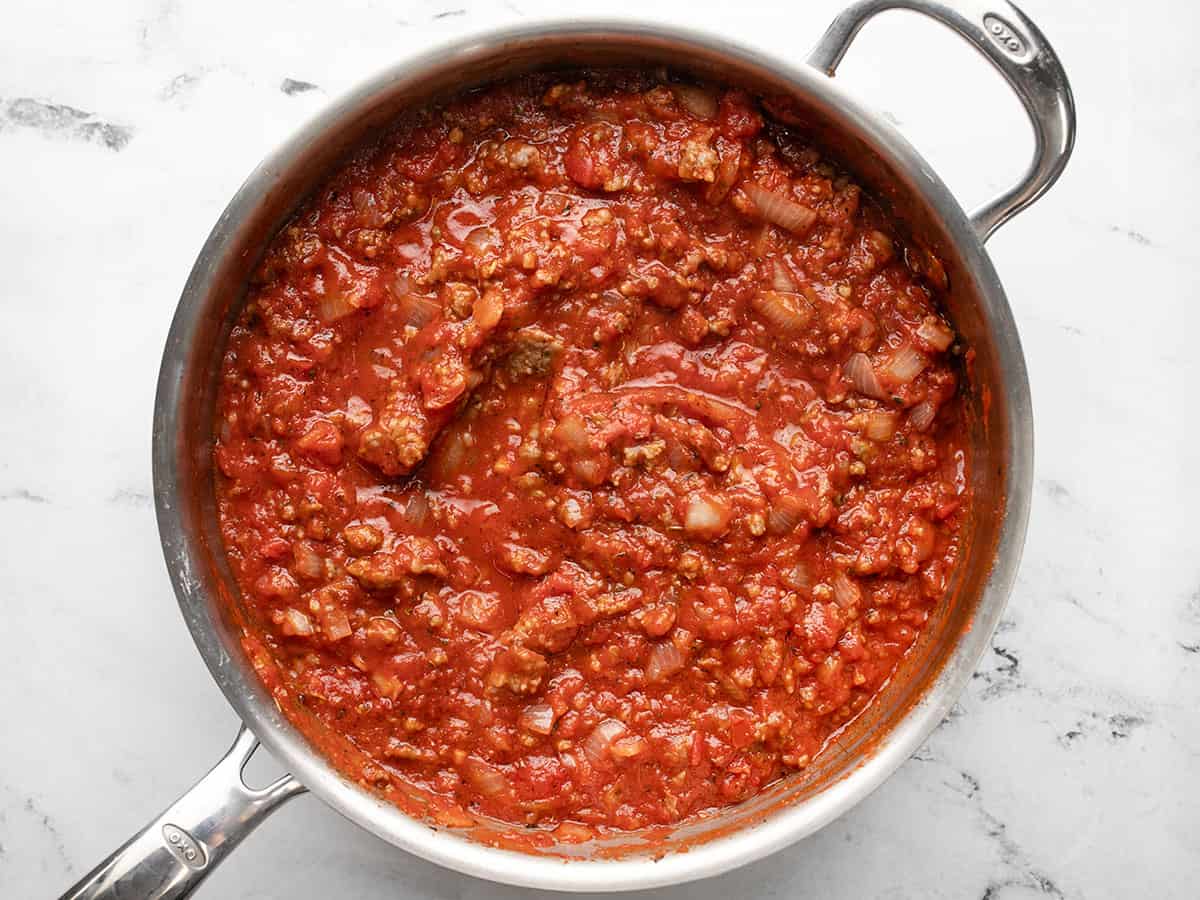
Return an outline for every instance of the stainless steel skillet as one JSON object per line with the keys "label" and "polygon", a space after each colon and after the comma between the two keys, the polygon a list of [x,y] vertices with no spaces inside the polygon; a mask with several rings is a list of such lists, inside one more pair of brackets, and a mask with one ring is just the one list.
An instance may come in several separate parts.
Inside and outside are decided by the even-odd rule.
{"label": "stainless steel skillet", "polygon": [[[794,65],[714,36],[666,26],[617,21],[547,23],[495,31],[441,47],[385,70],[328,108],[258,167],[228,205],[201,251],[180,300],[164,351],[154,415],[153,454],[156,508],[163,550],[184,619],[216,682],[245,724],[228,754],[187,793],[67,892],[66,897],[169,898],[186,896],[267,814],[306,789],[353,821],[393,844],[444,866],[495,881],[546,889],[592,891],[646,888],[707,877],[760,858],[819,829],[869,794],[918,748],[961,693],[986,647],[1014,582],[1025,533],[1032,479],[1032,423],[1026,367],[1008,302],[983,245],[993,231],[1048,190],[1068,160],[1074,137],[1074,107],[1066,77],[1043,35],[1018,9],[1003,0],[862,0],[840,15],[801,65]],[[630,63],[689,71],[713,81],[741,84],[756,93],[791,95],[828,149],[944,264],[949,280],[947,312],[975,353],[970,395],[974,416],[971,477],[977,502],[969,544],[943,608],[890,686],[814,766],[734,809],[678,829],[669,840],[647,848],[638,836],[535,854],[492,848],[473,835],[433,828],[344,779],[280,712],[253,671],[223,598],[238,596],[220,550],[212,488],[212,421],[217,375],[226,334],[244,296],[247,275],[278,228],[351,146],[407,107],[447,93],[537,68]],[[831,76],[861,26],[877,13],[893,7],[920,12],[947,25],[976,47],[1006,79],[1028,111],[1037,141],[1032,164],[1015,186],[968,216],[928,165],[893,127],[843,90]],[[293,774],[260,791],[246,787],[240,771],[260,740]]]}

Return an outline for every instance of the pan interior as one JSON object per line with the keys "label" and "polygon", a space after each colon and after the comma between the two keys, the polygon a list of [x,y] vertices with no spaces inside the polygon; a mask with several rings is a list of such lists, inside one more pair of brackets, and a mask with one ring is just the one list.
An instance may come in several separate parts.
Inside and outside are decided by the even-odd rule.
{"label": "pan interior", "polygon": [[[1011,362],[1016,341],[1002,293],[961,211],[926,167],[900,160],[912,150],[877,120],[869,120],[813,72],[766,65],[754,55],[678,33],[579,26],[571,30],[508,33],[502,39],[458,45],[387,73],[346,98],[265,163],[240,190],[215,228],[184,291],[164,357],[154,427],[156,499],[164,549],[185,618],[218,683],[248,724],[323,799],[391,842],[458,868],[472,869],[452,844],[512,845],[516,828],[487,820],[458,840],[444,831],[435,834],[345,779],[315,753],[262,687],[240,642],[237,589],[225,562],[217,525],[212,470],[213,413],[223,344],[245,296],[248,275],[282,223],[350,150],[406,108],[526,71],[591,66],[662,66],[764,95],[785,94],[793,97],[810,133],[885,207],[916,244],[937,255],[947,272],[946,312],[975,355],[966,381],[972,431],[970,474],[975,500],[966,543],[947,597],[890,683],[813,765],[739,806],[668,831],[634,832],[599,843],[541,848],[541,854],[646,860],[787,820],[788,842],[817,828],[864,796],[901,762],[946,712],[979,656],[1002,608],[1011,572],[995,578],[997,554],[1016,557],[1023,525],[1025,496],[1011,496],[1014,460],[1024,467],[1029,434],[1013,432],[1026,404],[1023,365],[1014,375]],[[880,149],[880,132],[901,144],[901,156]],[[533,879],[494,870],[491,877],[528,884]],[[442,853],[428,849],[421,840],[445,843]],[[945,195],[936,207],[929,195]],[[411,811],[420,816],[420,796]]]}

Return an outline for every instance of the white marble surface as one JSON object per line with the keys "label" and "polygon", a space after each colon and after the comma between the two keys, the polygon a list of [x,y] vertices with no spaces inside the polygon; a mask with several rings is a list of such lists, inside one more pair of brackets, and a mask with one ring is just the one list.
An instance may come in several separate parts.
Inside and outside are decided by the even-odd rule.
{"label": "white marble surface", "polygon": [[[563,9],[547,0],[438,0],[264,5],[226,0],[118,0],[101,4],[7,0],[0,32],[0,647],[0,897],[54,896],[203,772],[231,740],[236,720],[207,675],[178,616],[160,555],[150,501],[150,410],[161,345],[191,261],[224,203],[257,160],[314,111],[367,73],[438,38]],[[655,894],[656,898],[784,897],[1196,897],[1200,870],[1200,570],[1195,400],[1200,377],[1193,334],[1200,322],[1199,63],[1193,48],[1200,17],[1192,3],[1025,0],[1068,66],[1079,102],[1079,147],[1065,177],[1044,201],[1003,229],[989,246],[1015,309],[1032,373],[1038,443],[1035,504],[1022,573],[1003,625],[959,709],[879,792],[813,839],[721,879]],[[865,31],[839,76],[895,120],[969,205],[1001,189],[1023,166],[1029,138],[1013,99],[969,49],[934,26],[897,12]],[[394,850],[305,797],[266,824],[210,881],[202,897],[517,897],[522,893],[450,873]],[[568,11],[639,14],[692,23],[784,55],[804,52],[839,6],[835,0],[797,4],[613,0]],[[316,86],[289,94],[285,78]]]}

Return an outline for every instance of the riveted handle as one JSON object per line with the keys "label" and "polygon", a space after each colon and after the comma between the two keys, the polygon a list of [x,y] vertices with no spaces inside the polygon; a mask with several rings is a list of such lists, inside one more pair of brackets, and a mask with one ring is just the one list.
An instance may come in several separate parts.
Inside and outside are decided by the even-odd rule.
{"label": "riveted handle", "polygon": [[999,226],[1041,197],[1058,178],[1072,153],[1075,135],[1075,106],[1069,83],[1053,49],[1039,29],[1015,6],[1003,0],[861,0],[840,13],[808,57],[808,63],[832,76],[858,31],[875,15],[888,9],[904,9],[927,15],[952,29],[979,50],[1004,77],[1020,99],[1034,128],[1035,150],[1031,164],[1017,184],[970,214],[971,223],[980,240],[985,242]]}
{"label": "riveted handle", "polygon": [[232,747],[213,769],[172,805],[65,893],[60,900],[174,900],[188,896],[243,838],[284,802],[306,789],[288,774],[261,791],[247,787],[241,773],[259,742],[243,725]]}

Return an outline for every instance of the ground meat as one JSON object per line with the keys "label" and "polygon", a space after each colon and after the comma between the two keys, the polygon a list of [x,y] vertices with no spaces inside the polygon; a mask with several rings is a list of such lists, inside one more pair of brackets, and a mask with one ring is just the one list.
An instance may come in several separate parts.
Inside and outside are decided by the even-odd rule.
{"label": "ground meat", "polygon": [[435,425],[420,408],[416,397],[410,391],[398,389],[384,400],[376,423],[364,429],[359,438],[359,456],[376,466],[385,474],[394,476],[408,473],[424,459],[435,432]]}
{"label": "ground meat", "polygon": [[496,658],[486,680],[488,687],[494,689],[505,689],[515,694],[522,695],[534,694],[539,688],[549,667],[544,656],[532,650],[522,647],[516,647],[505,651]]}
{"label": "ground meat", "polygon": [[548,334],[536,328],[527,328],[518,333],[514,338],[512,350],[505,360],[505,367],[514,379],[536,375],[544,375],[548,373],[555,358],[562,348],[561,343]]}

